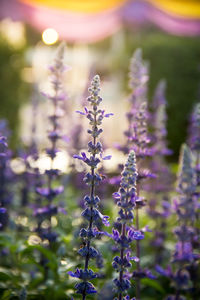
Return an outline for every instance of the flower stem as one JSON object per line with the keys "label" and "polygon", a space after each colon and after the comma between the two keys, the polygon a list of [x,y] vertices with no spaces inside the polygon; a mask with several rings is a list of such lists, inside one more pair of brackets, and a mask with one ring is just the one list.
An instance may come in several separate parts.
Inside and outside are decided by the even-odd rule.
{"label": "flower stem", "polygon": [[[136,255],[139,260],[136,264],[137,268],[138,275],[139,275],[140,269],[140,240],[136,240]],[[139,276],[136,280],[136,299],[139,300],[140,300],[140,288],[141,290],[140,283],[140,279]],[[139,228],[139,210],[140,209],[136,208],[136,229],[138,232]]]}

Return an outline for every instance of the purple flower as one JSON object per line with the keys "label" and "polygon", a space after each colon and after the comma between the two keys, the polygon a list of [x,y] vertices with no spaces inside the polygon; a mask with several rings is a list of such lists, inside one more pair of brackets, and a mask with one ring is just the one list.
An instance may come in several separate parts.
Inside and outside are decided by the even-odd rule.
{"label": "purple flower", "polygon": [[113,268],[119,272],[119,278],[116,278],[114,281],[116,288],[116,292],[118,293],[118,297],[121,298],[123,293],[130,288],[130,281],[127,279],[125,269],[131,267],[130,260],[138,261],[138,257],[130,257],[130,243],[137,238],[141,238],[143,235],[143,233],[135,231],[130,226],[129,228],[128,223],[133,220],[133,210],[135,205],[136,195],[136,185],[137,175],[136,160],[134,151],[131,151],[125,164],[124,169],[121,174],[121,179],[120,188],[118,192],[113,194],[114,198],[118,200],[117,204],[119,208],[117,222],[117,229],[113,229],[113,240],[117,243],[118,247],[118,251],[120,251],[120,257],[118,256],[115,257],[112,264]]}
{"label": "purple flower", "polygon": [[81,215],[88,221],[88,228],[81,228],[80,235],[84,242],[84,246],[79,249],[78,253],[82,256],[85,261],[85,269],[77,269],[75,273],[71,272],[68,274],[84,281],[75,285],[76,292],[83,295],[84,300],[87,294],[92,294],[97,292],[92,284],[87,280],[92,280],[98,276],[93,271],[89,269],[89,265],[90,259],[96,258],[96,260],[100,259],[102,266],[102,260],[101,255],[95,248],[91,246],[92,240],[96,237],[102,234],[108,235],[107,234],[98,230],[99,224],[104,224],[105,226],[109,226],[109,217],[101,214],[98,208],[100,198],[96,195],[95,190],[96,186],[100,184],[104,177],[97,172],[99,163],[103,160],[108,160],[112,157],[110,155],[103,157],[102,153],[103,153],[102,145],[98,139],[103,131],[99,126],[101,126],[103,119],[113,115],[111,114],[105,114],[104,110],[98,109],[102,99],[99,95],[100,87],[100,79],[98,75],[96,75],[91,82],[91,86],[89,89],[90,95],[87,99],[92,109],[84,108],[85,112],[77,111],[80,114],[85,116],[89,121],[90,127],[87,131],[90,136],[91,136],[92,140],[88,142],[88,154],[82,151],[80,155],[73,155],[74,158],[80,160],[87,165],[91,170],[85,174],[84,181],[90,188],[90,195],[84,196],[85,208]]}
{"label": "purple flower", "polygon": [[[50,80],[52,87],[52,94],[48,94],[42,93],[51,101],[52,107],[52,114],[48,117],[50,128],[48,131],[49,146],[46,150],[47,155],[51,158],[51,168],[45,171],[46,184],[42,187],[41,185],[36,187],[36,192],[41,198],[45,198],[49,203],[45,206],[41,207],[41,204],[36,207],[34,211],[34,214],[37,219],[38,223],[36,230],[41,238],[42,240],[47,239],[50,243],[54,243],[56,241],[58,234],[52,231],[51,225],[46,229],[41,226],[41,220],[49,219],[51,216],[55,215],[62,210],[63,212],[63,208],[59,208],[57,205],[53,204],[54,199],[58,196],[64,191],[64,187],[60,186],[54,187],[54,180],[58,180],[60,173],[58,170],[53,168],[54,161],[59,150],[57,149],[58,141],[66,138],[61,131],[60,120],[63,116],[64,112],[62,108],[63,103],[67,98],[64,92],[63,87],[63,74],[66,69],[63,62],[64,57],[64,53],[65,47],[63,43],[58,47],[56,56],[52,64],[49,68],[50,72]],[[37,202],[41,202],[41,200]]]}
{"label": "purple flower", "polygon": [[87,282],[84,281],[75,285],[76,293],[84,295],[84,296],[88,294],[94,294],[98,292],[96,291],[94,286],[89,282],[85,281]]}
{"label": "purple flower", "polygon": [[4,134],[9,134],[9,132],[7,128],[7,124],[4,120],[0,120],[0,125],[1,133],[4,135],[0,135],[0,230],[2,231],[5,229],[9,222],[9,207],[11,203],[13,198],[12,189],[14,179],[14,175],[10,167],[11,151],[8,150],[7,139]]}
{"label": "purple flower", "polygon": [[70,275],[70,276],[84,280],[89,280],[93,279],[97,277],[97,274],[96,274],[91,270],[90,269],[86,270],[82,270],[77,268],[75,272],[70,271],[70,272],[67,273]]}

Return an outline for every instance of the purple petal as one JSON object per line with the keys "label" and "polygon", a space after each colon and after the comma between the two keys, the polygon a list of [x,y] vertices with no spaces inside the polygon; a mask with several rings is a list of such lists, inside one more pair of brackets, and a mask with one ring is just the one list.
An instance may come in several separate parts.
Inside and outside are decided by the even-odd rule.
{"label": "purple petal", "polygon": [[64,187],[63,186],[59,186],[59,187],[53,189],[54,193],[58,194],[57,195],[62,193],[64,191]]}
{"label": "purple petal", "polygon": [[87,158],[87,157],[85,152],[81,152],[81,154],[84,160]]}
{"label": "purple petal", "polygon": [[113,198],[116,199],[120,199],[121,196],[120,193],[116,192],[112,194]]}
{"label": "purple petal", "polygon": [[78,113],[82,115],[86,115],[86,114],[80,111],[76,111],[76,113]]}
{"label": "purple petal", "polygon": [[58,210],[59,213],[62,213],[66,215],[67,213],[65,209],[61,207],[59,207]]}
{"label": "purple petal", "polygon": [[67,143],[68,143],[70,139],[65,135],[63,135],[62,138],[63,141]]}
{"label": "purple petal", "polygon": [[106,114],[103,116],[107,118],[114,115],[113,113],[107,113],[109,114]]}
{"label": "purple petal", "polygon": [[106,236],[112,238],[113,238],[113,235],[105,231],[102,232],[101,230],[101,233]]}
{"label": "purple petal", "polygon": [[152,232],[152,231],[147,224],[145,227],[143,227],[141,231],[144,232]]}
{"label": "purple petal", "polygon": [[36,192],[41,195],[44,196],[50,195],[49,194],[49,188],[36,188]]}
{"label": "purple petal", "polygon": [[82,156],[77,155],[73,155],[73,158],[81,160],[84,160]]}
{"label": "purple petal", "polygon": [[103,160],[110,160],[112,157],[112,155],[110,155],[103,157]]}
{"label": "purple petal", "polygon": [[132,260],[136,262],[139,262],[140,260],[138,257],[134,256],[129,258],[131,259],[129,260]]}
{"label": "purple petal", "polygon": [[108,220],[110,218],[107,216],[103,216],[102,221],[104,225],[108,227],[109,225],[110,227],[110,224]]}

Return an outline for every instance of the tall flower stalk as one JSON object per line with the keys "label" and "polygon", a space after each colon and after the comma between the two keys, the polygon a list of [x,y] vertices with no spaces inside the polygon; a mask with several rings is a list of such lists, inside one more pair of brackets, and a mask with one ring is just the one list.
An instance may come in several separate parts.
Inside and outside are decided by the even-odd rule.
{"label": "tall flower stalk", "polygon": [[98,126],[101,126],[103,119],[113,114],[105,114],[105,111],[99,108],[102,99],[99,95],[100,89],[100,79],[98,75],[96,75],[91,82],[91,86],[89,89],[90,95],[87,100],[90,103],[91,109],[85,108],[85,112],[78,111],[81,115],[85,115],[89,121],[91,127],[88,132],[92,139],[88,144],[88,155],[84,152],[79,155],[74,155],[74,157],[84,162],[89,168],[89,169],[84,178],[85,183],[91,188],[89,194],[84,197],[85,207],[86,207],[82,213],[82,217],[88,222],[88,227],[80,229],[80,236],[83,240],[83,246],[77,252],[84,258],[84,266],[82,269],[78,269],[74,272],[69,272],[69,275],[83,280],[75,285],[76,293],[81,294],[83,300],[86,299],[86,295],[98,292],[90,281],[98,276],[98,274],[89,269],[90,260],[96,258],[100,253],[91,245],[94,238],[102,234],[98,229],[98,223],[100,222],[107,226],[109,225],[108,216],[103,216],[98,209],[98,205],[100,201],[99,197],[96,194],[96,186],[102,181],[102,177],[97,171],[97,167],[102,160],[110,159],[110,156],[103,157],[102,154],[103,150],[100,142],[99,137],[103,130]]}
{"label": "tall flower stalk", "polygon": [[149,180],[145,185],[145,190],[151,195],[148,204],[148,208],[147,210],[149,214],[155,222],[155,228],[153,234],[153,238],[151,243],[153,247],[153,251],[155,254],[155,264],[161,264],[164,258],[165,250],[165,244],[167,223],[166,220],[170,213],[170,209],[169,194],[172,189],[172,182],[173,176],[167,163],[165,157],[173,152],[167,147],[167,128],[166,124],[167,120],[167,115],[166,111],[167,103],[165,95],[166,86],[166,82],[162,79],[158,84],[154,96],[152,106],[153,111],[152,116],[152,126],[153,132],[152,137],[152,141],[154,152],[150,166],[151,170],[156,174],[157,178],[156,180]]}
{"label": "tall flower stalk", "polygon": [[131,151],[125,164],[124,169],[121,174],[121,179],[120,188],[118,192],[113,195],[115,199],[118,199],[117,205],[119,206],[118,217],[114,225],[115,229],[113,231],[113,240],[117,243],[120,254],[120,256],[115,256],[113,260],[112,266],[119,274],[118,278],[114,279],[114,281],[118,295],[118,300],[122,300],[124,294],[131,286],[130,279],[129,281],[130,274],[127,269],[131,267],[130,260],[138,261],[137,257],[131,257],[131,249],[130,245],[132,241],[140,238],[144,238],[142,233],[133,229],[132,226],[133,219],[134,217],[133,210],[136,204],[137,195],[136,186],[137,176],[136,159],[134,151]]}
{"label": "tall flower stalk", "polygon": [[180,169],[179,173],[177,190],[180,195],[178,199],[175,203],[175,206],[178,217],[179,226],[175,229],[175,233],[177,237],[178,241],[176,245],[176,250],[173,256],[173,262],[177,263],[178,267],[175,275],[176,283],[176,296],[177,300],[179,300],[179,296],[181,292],[181,289],[189,290],[189,280],[192,280],[189,275],[187,265],[189,265],[200,257],[193,252],[192,242],[194,233],[192,226],[195,216],[195,208],[193,195],[195,191],[196,187],[196,175],[192,167],[192,161],[191,152],[189,148],[184,144],[181,150],[180,161]]}
{"label": "tall flower stalk", "polygon": [[[62,193],[65,187],[61,186],[55,186],[55,179],[59,179],[58,178],[60,174],[59,170],[54,167],[54,163],[57,153],[59,152],[58,147],[58,141],[63,138],[60,128],[61,128],[59,120],[63,115],[63,112],[61,104],[66,98],[63,89],[63,74],[66,69],[66,67],[63,62],[64,56],[64,51],[65,47],[62,43],[58,48],[56,56],[53,63],[49,68],[51,73],[51,77],[50,78],[53,90],[51,95],[45,94],[52,103],[53,113],[49,117],[49,121],[51,125],[51,129],[48,133],[48,137],[50,145],[51,146],[45,150],[50,159],[50,168],[45,171],[46,177],[47,178],[45,187],[40,187],[36,188],[37,193],[46,200],[47,204],[41,207],[36,207],[34,214],[38,221],[38,226],[36,230],[42,240],[48,240],[50,246],[55,242],[57,238],[57,234],[52,230],[51,221],[52,216],[56,215],[61,209],[53,203],[56,197]],[[44,220],[48,220],[48,228],[43,228],[42,224]]]}
{"label": "tall flower stalk", "polygon": [[167,270],[163,270],[161,267],[157,267],[157,271],[161,274],[170,278],[174,285],[175,291],[175,295],[171,295],[166,299],[171,300],[180,300],[185,299],[182,294],[186,294],[188,293],[193,294],[193,287],[195,292],[196,288],[195,286],[196,282],[196,278],[193,277],[191,271],[196,261],[200,258],[199,254],[194,253],[192,242],[194,237],[195,232],[192,226],[195,218],[195,204],[193,196],[196,188],[196,175],[194,170],[192,166],[192,158],[190,149],[184,144],[181,149],[180,160],[180,164],[178,178],[177,191],[179,194],[178,198],[174,202],[175,211],[178,218],[178,225],[175,229],[174,232],[177,238],[177,242],[175,248],[172,258],[172,269],[169,265]]}
{"label": "tall flower stalk", "polygon": [[[199,209],[200,205],[199,199],[200,193],[199,194],[200,180],[200,103],[197,103],[194,108],[191,117],[189,131],[189,141],[188,141],[193,154],[194,160],[194,167],[196,175],[196,189],[195,194],[196,204],[195,219],[197,223],[200,217]],[[199,239],[198,237],[200,234],[200,229],[194,224],[196,232],[196,236],[194,241],[194,245],[197,249],[200,245]]]}
{"label": "tall flower stalk", "polygon": [[10,165],[12,154],[11,150],[8,147],[7,138],[9,137],[10,133],[9,128],[8,130],[7,122],[3,119],[1,120],[0,121],[0,231],[4,231],[8,225],[9,223],[9,212],[11,208],[11,205],[13,201],[14,193],[13,188],[15,181],[16,177],[11,168]]}
{"label": "tall flower stalk", "polygon": [[[143,163],[144,159],[152,155],[152,150],[150,146],[151,141],[148,135],[148,131],[147,124],[149,118],[149,114],[147,108],[147,84],[149,76],[148,75],[148,65],[143,61],[142,57],[142,53],[141,49],[137,49],[133,55],[130,66],[130,87],[132,91],[130,98],[131,108],[127,115],[128,124],[128,128],[125,134],[127,138],[127,142],[126,145],[121,147],[121,149],[124,153],[128,153],[130,150],[134,150],[136,155],[137,160],[138,172],[137,197],[135,209],[135,227],[136,231],[142,234],[142,230],[140,227],[139,214],[139,210],[145,205],[145,201],[140,195],[141,180],[146,178],[150,178],[155,177],[149,170],[143,168]],[[136,296],[137,300],[140,300],[140,290],[141,292],[140,282],[141,278],[151,276],[148,270],[142,270],[141,265],[141,258],[140,241],[139,237],[136,241],[136,255],[138,259],[137,264],[137,270],[133,272],[133,276],[136,281]]]}
{"label": "tall flower stalk", "polygon": [[7,161],[7,150],[8,144],[7,146],[7,141],[6,137],[1,135],[0,138],[0,178],[1,186],[0,193],[1,197],[0,200],[0,231],[5,229],[6,226],[8,222],[8,216],[7,209],[6,207],[8,203],[7,204],[6,193],[7,195],[5,188],[5,177]]}

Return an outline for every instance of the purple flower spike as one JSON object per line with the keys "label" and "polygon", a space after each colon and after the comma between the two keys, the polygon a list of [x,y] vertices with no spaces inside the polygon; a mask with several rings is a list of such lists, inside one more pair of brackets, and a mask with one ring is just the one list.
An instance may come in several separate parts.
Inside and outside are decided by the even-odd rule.
{"label": "purple flower spike", "polygon": [[118,299],[122,299],[123,293],[128,290],[131,286],[129,280],[127,280],[127,272],[125,272],[126,268],[132,267],[130,261],[133,260],[137,262],[140,260],[136,257],[130,257],[130,245],[133,240],[137,237],[143,236],[142,232],[137,232],[127,225],[133,220],[133,210],[135,205],[136,195],[136,185],[137,175],[136,160],[134,151],[131,151],[128,157],[128,159],[121,174],[121,180],[120,187],[118,192],[113,194],[114,198],[118,200],[117,204],[119,208],[117,221],[116,226],[117,229],[113,229],[113,239],[117,245],[120,252],[120,257],[116,256],[113,260],[112,266],[115,270],[119,272],[119,278],[114,279],[114,282],[118,296]]}
{"label": "purple flower spike", "polygon": [[10,168],[11,151],[9,150],[8,149],[7,140],[6,136],[9,136],[9,131],[7,127],[7,122],[4,120],[0,120],[0,128],[1,132],[0,139],[0,227],[1,231],[3,231],[9,223],[9,207],[12,201],[13,197],[13,191],[12,193],[13,187],[12,189],[14,179],[12,170]]}
{"label": "purple flower spike", "polygon": [[85,299],[88,294],[93,294],[98,293],[94,287],[89,281],[97,277],[96,273],[89,269],[89,263],[91,259],[95,259],[98,261],[98,265],[102,265],[102,258],[100,253],[95,248],[91,246],[92,240],[101,235],[109,236],[109,234],[98,229],[100,223],[106,226],[109,226],[108,216],[102,215],[98,209],[98,207],[100,200],[96,193],[95,189],[105,177],[104,175],[100,175],[97,171],[99,163],[104,160],[108,160],[112,157],[109,155],[104,157],[102,156],[103,150],[99,138],[103,130],[98,126],[101,126],[104,117],[108,117],[112,114],[105,114],[104,110],[98,109],[102,99],[99,95],[100,89],[100,79],[97,74],[93,79],[89,89],[90,95],[87,99],[90,104],[91,109],[84,108],[85,112],[76,111],[80,114],[85,116],[89,121],[90,127],[87,131],[91,137],[91,140],[88,144],[88,154],[81,152],[81,155],[73,155],[73,158],[81,160],[90,168],[90,171],[85,175],[84,180],[86,184],[90,187],[90,195],[84,196],[85,208],[81,215],[88,223],[88,228],[81,228],[79,235],[83,240],[85,246],[78,250],[79,255],[81,255],[85,261],[84,265],[84,269],[78,269],[74,272],[68,272],[70,276],[83,280],[75,285],[76,293],[82,294],[82,299]]}
{"label": "purple flower spike", "polygon": [[[51,160],[51,168],[45,171],[45,177],[46,179],[45,186],[40,186],[42,185],[36,187],[36,192],[39,196],[39,200],[38,203],[47,203],[43,206],[39,205],[34,209],[34,215],[37,219],[38,224],[37,225],[36,231],[42,240],[42,241],[46,239],[48,240],[50,244],[56,242],[58,235],[52,228],[49,219],[56,214],[61,211],[66,213],[63,207],[59,207],[53,204],[55,198],[60,195],[64,191],[64,187],[60,186],[54,187],[54,180],[57,181],[60,174],[59,170],[53,168],[54,161],[59,151],[57,148],[59,140],[65,140],[63,141],[68,142],[67,136],[62,134],[60,120],[64,115],[63,107],[63,103],[67,98],[64,91],[63,86],[63,74],[66,69],[63,62],[64,58],[64,53],[65,47],[63,43],[57,48],[57,53],[52,65],[49,67],[50,73],[50,80],[52,87],[52,91],[51,95],[43,93],[51,102],[52,108],[52,114],[48,118],[50,126],[50,130],[48,132],[49,146],[46,150],[47,154]],[[47,220],[49,224],[48,228],[43,228],[41,225],[41,221]],[[41,201],[40,197],[45,198]]]}
{"label": "purple flower spike", "polygon": [[[185,293],[185,291],[191,291],[195,286],[198,281],[194,275],[196,271],[195,263],[199,258],[199,254],[195,253],[195,249],[193,247],[194,242],[195,230],[194,226],[193,226],[196,215],[195,195],[197,184],[197,179],[195,170],[193,167],[193,159],[191,151],[186,145],[183,145],[181,149],[179,171],[177,185],[177,191],[179,195],[174,201],[174,207],[178,220],[178,225],[175,229],[174,232],[177,238],[177,242],[175,248],[172,259],[173,267],[173,272],[171,268],[166,270],[159,266],[156,267],[157,272],[164,276],[169,277],[173,282],[175,289],[175,294],[179,294],[181,300],[181,293]],[[174,295],[173,297],[169,296],[168,299],[175,299]]]}

